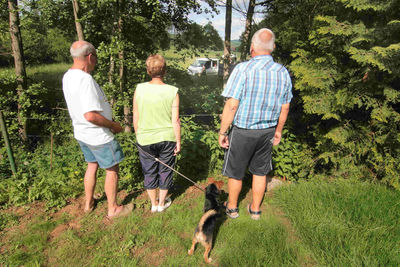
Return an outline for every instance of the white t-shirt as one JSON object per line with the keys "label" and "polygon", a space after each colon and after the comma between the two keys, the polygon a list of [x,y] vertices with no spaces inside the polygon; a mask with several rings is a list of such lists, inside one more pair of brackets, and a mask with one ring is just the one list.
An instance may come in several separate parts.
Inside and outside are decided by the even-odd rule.
{"label": "white t-shirt", "polygon": [[78,140],[90,145],[101,145],[112,141],[114,137],[111,131],[107,128],[101,127],[91,123],[84,118],[84,114],[91,111],[97,111],[107,119],[112,120],[112,110],[110,105],[107,101],[106,96],[100,87],[95,81],[91,75],[79,69],[70,69],[64,74],[63,81],[63,91],[64,95],[72,122],[74,130],[74,137]]}

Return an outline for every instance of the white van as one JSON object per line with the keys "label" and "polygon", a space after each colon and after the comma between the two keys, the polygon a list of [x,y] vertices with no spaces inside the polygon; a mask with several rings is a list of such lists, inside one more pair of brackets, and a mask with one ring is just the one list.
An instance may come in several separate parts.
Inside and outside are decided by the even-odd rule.
{"label": "white van", "polygon": [[193,75],[203,75],[201,74],[210,75],[218,75],[220,67],[220,63],[218,59],[214,58],[197,58],[194,63],[189,66],[187,70],[188,74]]}

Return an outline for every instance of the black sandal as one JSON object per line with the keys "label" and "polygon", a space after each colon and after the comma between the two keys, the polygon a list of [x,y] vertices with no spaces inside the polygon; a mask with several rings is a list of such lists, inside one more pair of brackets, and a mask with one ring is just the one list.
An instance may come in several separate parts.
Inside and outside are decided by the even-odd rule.
{"label": "black sandal", "polygon": [[[225,214],[226,212],[227,216],[233,219],[238,218],[239,216],[239,211],[238,207],[237,207],[233,209],[229,209],[228,207],[228,203],[226,201],[224,204],[225,210]],[[232,215],[232,213],[236,213],[236,215]]]}
{"label": "black sandal", "polygon": [[251,204],[248,204],[247,209],[250,215],[251,219],[255,220],[259,220],[262,212],[260,211],[262,210],[258,211],[252,211],[251,208]]}

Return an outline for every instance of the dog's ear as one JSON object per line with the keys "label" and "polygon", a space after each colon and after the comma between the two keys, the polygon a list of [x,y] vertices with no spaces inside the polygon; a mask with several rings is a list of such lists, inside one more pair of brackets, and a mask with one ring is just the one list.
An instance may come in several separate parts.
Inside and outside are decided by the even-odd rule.
{"label": "dog's ear", "polygon": [[221,190],[222,186],[223,188],[224,182],[222,181],[215,181],[215,183],[218,189]]}
{"label": "dog's ear", "polygon": [[208,180],[208,184],[211,184],[215,182],[214,178],[213,177],[209,177]]}

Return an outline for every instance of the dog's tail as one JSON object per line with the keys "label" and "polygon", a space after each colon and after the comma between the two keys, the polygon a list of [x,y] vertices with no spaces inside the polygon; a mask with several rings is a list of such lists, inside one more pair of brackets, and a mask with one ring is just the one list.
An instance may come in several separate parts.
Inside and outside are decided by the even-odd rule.
{"label": "dog's tail", "polygon": [[213,209],[211,209],[204,213],[199,222],[198,227],[199,231],[202,231],[203,226],[205,221],[210,217],[218,213],[217,212],[217,211]]}

